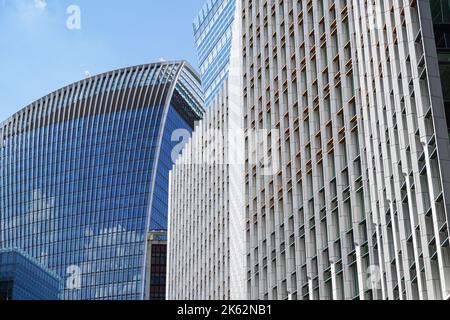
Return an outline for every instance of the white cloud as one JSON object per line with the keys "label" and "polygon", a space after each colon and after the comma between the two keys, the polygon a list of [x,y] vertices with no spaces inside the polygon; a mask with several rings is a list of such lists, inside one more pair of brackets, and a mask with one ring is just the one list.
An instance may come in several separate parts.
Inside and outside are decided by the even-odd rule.
{"label": "white cloud", "polygon": [[45,9],[47,5],[46,0],[34,0],[34,4],[35,8],[42,10],[44,10]]}

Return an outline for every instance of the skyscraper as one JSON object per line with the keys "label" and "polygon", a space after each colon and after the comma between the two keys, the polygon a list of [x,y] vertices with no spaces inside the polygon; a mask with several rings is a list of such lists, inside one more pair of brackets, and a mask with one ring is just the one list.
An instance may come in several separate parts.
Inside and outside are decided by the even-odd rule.
{"label": "skyscraper", "polygon": [[[280,0],[242,0],[234,18],[242,22],[240,46],[242,86],[240,93],[243,119],[245,153],[243,207],[245,242],[241,249],[245,259],[245,280],[242,284],[249,299],[444,299],[450,296],[450,251],[449,238],[450,184],[450,149],[445,109],[446,93],[448,89],[446,48],[447,36],[446,19],[447,1],[420,1]],[[206,262],[222,250],[230,250],[229,244],[224,244],[212,254],[196,247]],[[208,198],[199,197],[195,205],[207,212],[211,205]],[[186,285],[197,287],[195,279]],[[193,237],[190,244],[197,245]]]}
{"label": "skyscraper", "polygon": [[279,128],[282,138],[277,148],[257,150],[257,157],[265,157],[271,153],[280,153],[280,170],[274,175],[259,179],[259,167],[246,185],[249,195],[247,206],[249,274],[248,284],[251,289],[250,298],[284,299],[290,294],[296,299],[443,299],[450,293],[450,254],[448,242],[449,182],[449,144],[429,1],[275,1],[259,1],[257,5],[247,0],[242,18],[245,22],[243,55],[246,62],[245,127],[252,128],[260,123],[267,127]]}
{"label": "skyscraper", "polygon": [[[241,80],[240,53],[239,21],[233,20],[240,4],[236,0],[207,1],[194,26],[199,47],[203,85],[206,96],[207,111],[204,118],[197,127],[171,172],[169,197],[169,225],[167,295],[168,299],[245,299],[247,295],[244,286],[245,276],[243,246],[244,242],[243,197],[243,135],[241,123],[243,116],[240,106],[240,84]],[[214,39],[225,39],[225,47]],[[202,55],[211,57],[210,61],[204,61]],[[207,78],[218,80],[213,85]],[[198,36],[204,28],[204,36]],[[208,49],[211,53],[205,54]]]}
{"label": "skyscraper", "polygon": [[232,26],[235,14],[236,0],[207,0],[194,22],[194,34],[197,50],[201,76],[205,99],[205,106],[209,106],[219,92],[228,75],[228,68],[230,60],[232,36]]}
{"label": "skyscraper", "polygon": [[243,205],[243,168],[238,159],[243,156],[241,138],[243,134],[235,133],[240,129],[232,124],[242,115],[232,111],[227,80],[214,102],[207,110],[204,118],[196,128],[191,139],[183,150],[181,156],[176,162],[170,175],[169,202],[169,221],[167,291],[167,299],[188,300],[239,300],[247,297],[243,284],[245,280],[244,260]]}
{"label": "skyscraper", "polygon": [[146,293],[149,300],[166,300],[166,288],[167,244],[167,230],[150,230],[147,239],[147,260],[146,264],[147,282]]}
{"label": "skyscraper", "polygon": [[146,251],[148,230],[167,230],[168,173],[176,154],[182,145],[178,138],[192,131],[195,121],[201,119],[203,112],[198,74],[185,62],[165,62],[121,69],[94,76],[65,87],[38,100],[0,124],[0,247],[18,247],[64,279],[63,299],[143,299],[146,286]]}

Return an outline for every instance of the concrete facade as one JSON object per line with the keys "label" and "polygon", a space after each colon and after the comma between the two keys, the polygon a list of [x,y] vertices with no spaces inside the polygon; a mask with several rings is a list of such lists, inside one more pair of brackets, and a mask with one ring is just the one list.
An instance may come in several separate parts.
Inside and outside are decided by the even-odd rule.
{"label": "concrete facade", "polygon": [[[429,1],[274,1],[244,1],[243,19],[244,95],[245,128],[279,128],[281,139],[278,149],[264,148],[257,150],[257,157],[266,157],[272,153],[280,153],[280,170],[273,176],[262,176],[260,167],[255,166],[246,172],[246,188],[249,194],[246,205],[248,257],[247,262],[249,298],[258,299],[323,299],[442,299],[448,295],[450,288],[450,253],[448,244],[449,180],[449,146],[430,11]],[[245,139],[253,140],[251,129]],[[246,150],[247,159],[251,158],[252,150]]]}

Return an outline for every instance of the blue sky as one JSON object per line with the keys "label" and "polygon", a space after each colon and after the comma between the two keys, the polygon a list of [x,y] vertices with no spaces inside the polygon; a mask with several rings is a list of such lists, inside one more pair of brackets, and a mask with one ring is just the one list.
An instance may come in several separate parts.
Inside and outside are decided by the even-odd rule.
{"label": "blue sky", "polygon": [[[0,0],[0,122],[35,100],[63,86],[84,78],[86,71],[95,74],[122,67],[158,61],[162,58],[166,60],[186,59],[196,68],[197,64],[192,28],[192,22],[206,0],[13,0]],[[69,16],[66,12],[69,5],[76,5],[80,8],[81,18],[81,30],[71,30],[66,27]]]}

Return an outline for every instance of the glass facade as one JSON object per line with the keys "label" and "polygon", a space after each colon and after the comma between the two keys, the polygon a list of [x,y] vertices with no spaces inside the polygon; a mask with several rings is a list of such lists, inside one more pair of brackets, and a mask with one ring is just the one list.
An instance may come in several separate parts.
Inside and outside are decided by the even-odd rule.
{"label": "glass facade", "polygon": [[144,299],[146,238],[149,229],[167,229],[168,172],[172,165],[171,151],[180,141],[171,141],[172,133],[179,128],[191,132],[195,121],[200,120],[203,113],[198,77],[185,62],[140,66],[111,72],[71,85],[36,102],[3,123],[0,128],[0,229],[2,246],[20,248],[65,279],[63,299],[108,299],[129,300]]}
{"label": "glass facade", "polygon": [[43,266],[19,250],[13,249],[2,249],[0,252],[0,300],[59,300],[62,281],[56,274]]}
{"label": "glass facade", "polygon": [[196,43],[204,93],[205,99],[205,106],[209,106],[222,85],[227,78],[230,59],[232,34],[232,24],[234,19],[236,4],[236,0],[208,0],[194,22],[194,34]]}
{"label": "glass facade", "polygon": [[153,244],[151,250],[151,276],[150,283],[151,281],[150,290],[150,300],[165,300],[166,282],[166,274],[167,244],[162,241],[159,242],[161,243]]}
{"label": "glass facade", "polygon": [[430,0],[431,9],[433,21],[435,38],[436,42],[442,86],[447,119],[447,123],[449,130],[449,138],[450,136],[450,0]]}

